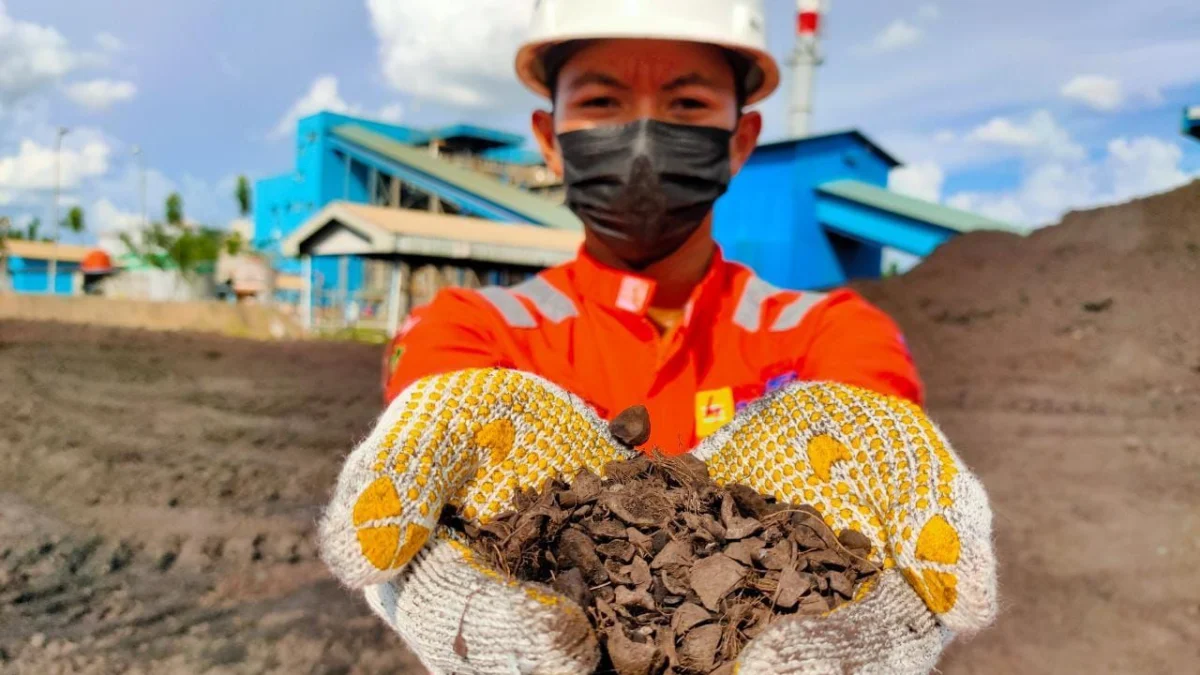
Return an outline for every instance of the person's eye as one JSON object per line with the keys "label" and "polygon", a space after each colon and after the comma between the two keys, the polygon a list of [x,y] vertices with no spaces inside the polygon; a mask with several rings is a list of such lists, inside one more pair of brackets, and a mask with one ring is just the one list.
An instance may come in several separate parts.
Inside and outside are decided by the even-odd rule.
{"label": "person's eye", "polygon": [[586,108],[599,109],[613,108],[619,106],[619,102],[615,97],[602,96],[600,97],[592,97],[585,99],[580,103],[580,107]]}
{"label": "person's eye", "polygon": [[686,98],[675,99],[672,103],[672,107],[685,110],[700,110],[707,109],[709,106],[707,102],[696,98]]}

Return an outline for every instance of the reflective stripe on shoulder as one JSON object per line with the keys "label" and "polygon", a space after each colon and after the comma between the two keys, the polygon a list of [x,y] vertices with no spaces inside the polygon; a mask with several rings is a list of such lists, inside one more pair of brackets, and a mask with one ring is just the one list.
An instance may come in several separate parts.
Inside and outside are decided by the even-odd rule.
{"label": "reflective stripe on shoulder", "polygon": [[747,331],[754,332],[759,330],[761,323],[761,317],[764,304],[768,298],[780,292],[778,288],[756,276],[752,276],[746,283],[734,313],[733,322]]}
{"label": "reflective stripe on shoulder", "polygon": [[498,286],[491,286],[478,289],[478,293],[488,301],[503,317],[509,326],[515,328],[535,328],[537,324],[535,318],[528,310],[510,291]]}
{"label": "reflective stripe on shoulder", "polygon": [[774,322],[770,330],[774,332],[788,331],[797,327],[814,307],[828,297],[828,293],[812,292],[804,292],[782,310]]}
{"label": "reflective stripe on shoulder", "polygon": [[539,312],[551,322],[558,323],[570,318],[577,316],[576,307],[569,297],[538,274],[523,282],[511,288],[511,291],[532,301]]}

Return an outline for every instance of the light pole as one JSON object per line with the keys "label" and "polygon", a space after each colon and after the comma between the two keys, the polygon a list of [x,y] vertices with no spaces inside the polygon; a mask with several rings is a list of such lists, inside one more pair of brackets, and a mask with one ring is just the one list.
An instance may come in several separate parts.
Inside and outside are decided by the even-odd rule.
{"label": "light pole", "polygon": [[132,152],[138,162],[139,176],[139,184],[142,218],[142,226],[144,230],[148,227],[148,219],[146,201],[145,164],[144,162],[142,149],[137,145],[133,145]]}
{"label": "light pole", "polygon": [[48,292],[52,295],[56,293],[57,261],[60,227],[58,211],[58,202],[60,187],[60,160],[62,139],[70,130],[65,127],[58,127],[55,146],[55,177],[52,206],[53,246],[51,250],[48,271]]}

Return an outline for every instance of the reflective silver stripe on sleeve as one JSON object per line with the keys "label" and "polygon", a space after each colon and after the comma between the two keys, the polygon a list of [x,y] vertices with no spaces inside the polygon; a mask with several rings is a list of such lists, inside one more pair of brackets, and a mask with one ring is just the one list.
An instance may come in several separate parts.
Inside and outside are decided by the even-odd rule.
{"label": "reflective silver stripe on sleeve", "polygon": [[771,331],[778,332],[790,330],[798,327],[810,310],[826,298],[829,294],[816,292],[804,292],[790,304],[782,310],[771,327]]}
{"label": "reflective silver stripe on sleeve", "polygon": [[752,276],[745,286],[735,311],[733,319],[735,324],[748,331],[752,332],[759,331],[763,306],[766,300],[781,290],[755,276]]}
{"label": "reflective silver stripe on sleeve", "polygon": [[558,323],[570,318],[577,316],[576,308],[570,298],[557,288],[540,276],[534,276],[511,288],[513,292],[531,300],[540,313],[552,322]]}
{"label": "reflective silver stripe on sleeve", "polygon": [[500,313],[511,328],[533,328],[537,325],[534,317],[528,310],[514,295],[504,288],[493,286],[478,289],[477,292],[492,304]]}

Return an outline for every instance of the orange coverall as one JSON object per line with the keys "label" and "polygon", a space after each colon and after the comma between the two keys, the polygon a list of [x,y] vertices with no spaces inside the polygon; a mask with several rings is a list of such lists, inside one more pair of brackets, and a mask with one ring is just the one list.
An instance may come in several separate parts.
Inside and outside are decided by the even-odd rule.
{"label": "orange coverall", "polygon": [[776,289],[742,265],[724,260],[718,251],[706,275],[693,292],[677,325],[663,335],[646,314],[654,289],[654,281],[603,266],[582,251],[574,261],[547,270],[512,288],[443,289],[431,304],[412,312],[387,352],[384,395],[388,402],[408,385],[423,376],[472,367],[505,367],[536,373],[580,396],[608,420],[630,405],[644,404],[650,412],[652,431],[647,448],[659,448],[665,454],[682,454],[732,419],[738,409],[770,391],[794,381],[826,380],[855,385],[922,403],[923,389],[900,331],[890,318],[852,291],[804,292]]}

